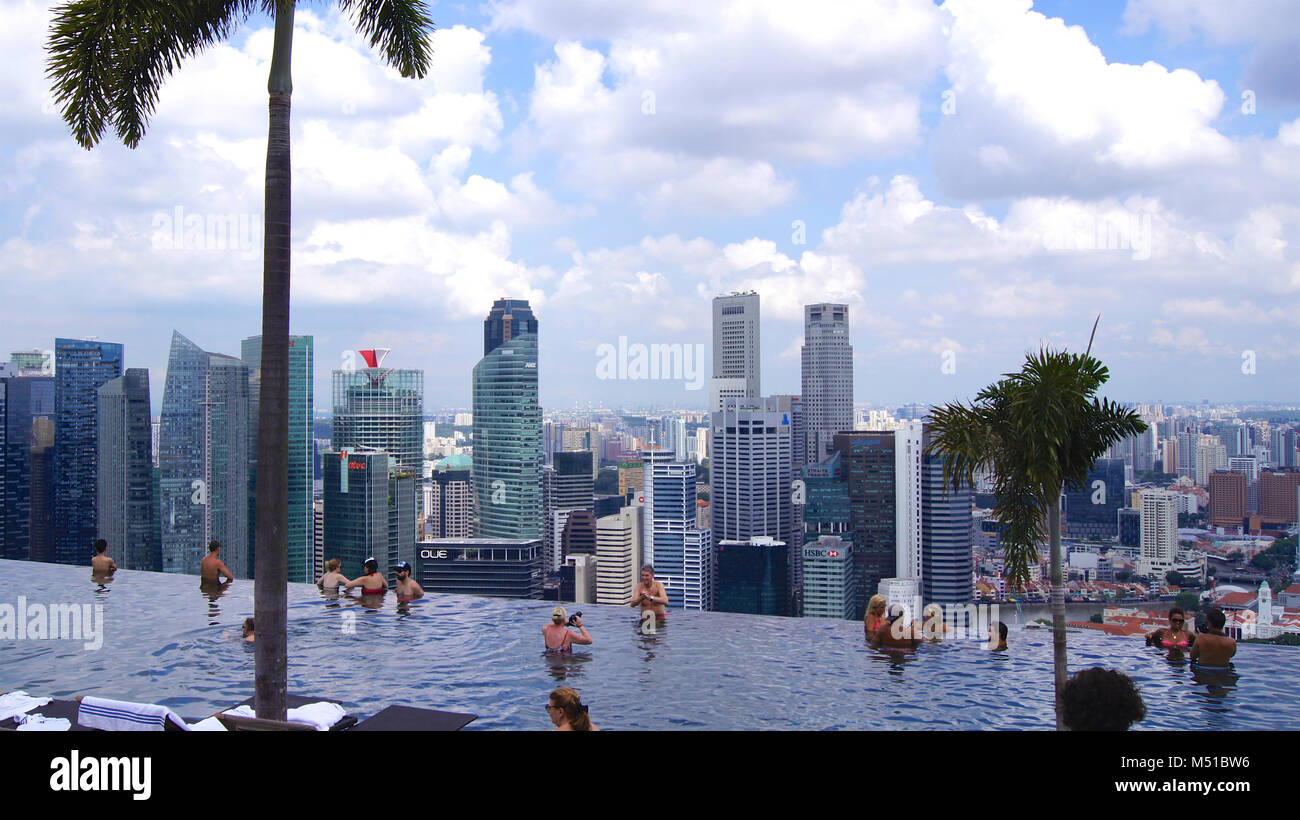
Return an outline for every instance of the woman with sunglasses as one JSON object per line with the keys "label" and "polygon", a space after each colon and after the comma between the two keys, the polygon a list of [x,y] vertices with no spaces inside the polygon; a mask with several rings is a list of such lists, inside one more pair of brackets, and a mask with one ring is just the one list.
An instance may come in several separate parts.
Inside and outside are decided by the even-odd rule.
{"label": "woman with sunglasses", "polygon": [[1186,628],[1186,614],[1183,608],[1175,606],[1168,611],[1169,627],[1156,630],[1146,636],[1147,646],[1155,646],[1165,649],[1174,649],[1185,650],[1190,648],[1195,641],[1195,634]]}
{"label": "woman with sunglasses", "polygon": [[557,731],[599,731],[589,719],[587,706],[581,703],[579,693],[574,689],[567,687],[559,687],[551,693],[546,709],[549,716]]}

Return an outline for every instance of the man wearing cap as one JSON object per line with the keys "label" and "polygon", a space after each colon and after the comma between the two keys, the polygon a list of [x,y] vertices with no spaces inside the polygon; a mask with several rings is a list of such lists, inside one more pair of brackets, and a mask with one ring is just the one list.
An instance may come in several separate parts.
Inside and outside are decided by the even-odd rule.
{"label": "man wearing cap", "polygon": [[396,591],[399,601],[410,601],[422,597],[424,593],[422,588],[411,576],[411,567],[408,562],[402,561],[395,566],[396,578]]}
{"label": "man wearing cap", "polygon": [[381,595],[387,590],[387,583],[383,576],[378,573],[378,565],[375,558],[371,557],[364,562],[365,574],[353,580],[346,583],[345,588],[350,589],[360,586],[363,595]]}
{"label": "man wearing cap", "polygon": [[[570,651],[573,644],[584,645],[590,645],[594,642],[582,623],[581,614],[576,612],[572,619],[568,618],[566,611],[562,606],[557,606],[553,609],[551,618],[552,623],[542,626],[546,653],[566,653]],[[580,631],[576,633],[568,628],[570,621]]]}

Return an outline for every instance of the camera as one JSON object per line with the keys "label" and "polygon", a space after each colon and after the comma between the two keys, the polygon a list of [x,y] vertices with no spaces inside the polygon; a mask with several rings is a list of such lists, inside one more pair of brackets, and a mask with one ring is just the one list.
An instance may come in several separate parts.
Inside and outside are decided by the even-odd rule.
{"label": "camera", "polygon": [[581,611],[577,611],[568,617],[567,625],[571,626],[575,625],[575,622],[577,618],[581,617],[583,613]]}

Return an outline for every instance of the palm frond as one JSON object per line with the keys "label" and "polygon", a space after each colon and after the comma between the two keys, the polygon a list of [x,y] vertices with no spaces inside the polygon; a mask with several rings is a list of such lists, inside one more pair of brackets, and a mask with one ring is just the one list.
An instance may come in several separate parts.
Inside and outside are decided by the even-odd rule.
{"label": "palm frond", "polygon": [[387,62],[395,68],[406,78],[424,77],[428,70],[432,55],[431,37],[435,26],[428,13],[428,8],[424,0],[340,0],[341,11],[352,13],[357,30],[369,38],[370,46],[379,50]]}

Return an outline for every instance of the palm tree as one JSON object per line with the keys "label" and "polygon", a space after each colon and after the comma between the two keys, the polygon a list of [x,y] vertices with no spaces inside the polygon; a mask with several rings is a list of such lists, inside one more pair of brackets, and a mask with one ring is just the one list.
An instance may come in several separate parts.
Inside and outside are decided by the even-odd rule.
{"label": "palm tree", "polygon": [[1028,354],[1022,369],[983,389],[968,407],[959,402],[931,409],[932,433],[929,451],[944,456],[944,483],[956,489],[972,483],[976,472],[992,472],[998,501],[995,508],[1004,528],[1001,537],[1009,585],[1020,589],[1028,582],[1030,562],[1038,562],[1037,544],[1047,537],[1051,545],[1050,565],[1057,728],[1062,729],[1059,693],[1067,678],[1065,615],[1060,526],[1060,498],[1065,487],[1082,487],[1093,464],[1113,443],[1146,430],[1147,425],[1134,413],[1094,394],[1109,378],[1109,370],[1090,354],[1092,338],[1083,355],[1041,348],[1037,354]]}
{"label": "palm tree", "polygon": [[[56,8],[48,42],[48,71],[62,115],[81,147],[94,148],[109,124],[127,147],[138,147],[164,80],[187,58],[226,38],[258,8],[274,19],[274,42],[269,79],[269,129],[265,183],[263,324],[257,462],[255,616],[257,624],[255,709],[258,717],[283,721],[286,711],[286,622],[288,463],[288,366],[290,286],[290,116],[292,31],[296,0],[119,0],[72,0]],[[340,0],[339,5],[387,62],[405,77],[424,77],[430,64],[433,25],[423,0]]]}

